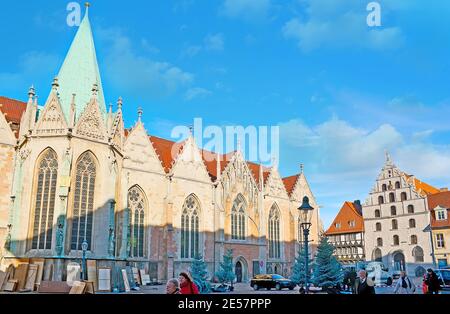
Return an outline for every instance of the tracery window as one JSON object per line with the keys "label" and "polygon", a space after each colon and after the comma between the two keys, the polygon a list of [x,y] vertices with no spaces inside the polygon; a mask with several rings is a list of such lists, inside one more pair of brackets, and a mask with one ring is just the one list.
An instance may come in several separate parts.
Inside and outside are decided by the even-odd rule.
{"label": "tracery window", "polygon": [[268,237],[269,239],[269,258],[281,258],[281,253],[280,230],[280,213],[278,207],[274,204],[270,210],[269,219]]}
{"label": "tracery window", "polygon": [[31,249],[51,249],[53,230],[53,221],[58,171],[58,166],[57,155],[52,149],[48,149],[43,154],[39,160],[38,163],[36,178],[36,184],[34,202],[34,211],[33,234]]}
{"label": "tracery window", "polygon": [[245,200],[242,195],[239,194],[234,201],[233,206],[231,212],[231,234],[233,240],[245,240],[246,215],[246,204]]}
{"label": "tracery window", "polygon": [[199,249],[199,219],[200,207],[199,203],[197,199],[194,195],[191,195],[186,198],[182,209],[181,224],[181,258],[197,258],[200,252]]}
{"label": "tracery window", "polygon": [[90,250],[92,245],[92,235],[94,200],[95,192],[96,170],[96,165],[92,153],[88,152],[82,155],[76,165],[74,194],[72,216],[71,249],[74,250],[82,250],[82,243],[86,240],[88,244],[88,250]]}
{"label": "tracery window", "polygon": [[134,186],[129,190],[128,195],[128,207],[130,211],[130,226],[131,248],[130,255],[133,257],[144,257],[145,230],[145,219],[146,205],[144,193],[138,186]]}

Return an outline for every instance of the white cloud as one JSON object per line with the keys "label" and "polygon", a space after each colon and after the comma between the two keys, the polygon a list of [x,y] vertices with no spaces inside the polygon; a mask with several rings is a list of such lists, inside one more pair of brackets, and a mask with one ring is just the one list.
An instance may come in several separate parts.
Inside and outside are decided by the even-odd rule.
{"label": "white cloud", "polygon": [[105,42],[108,49],[104,58],[105,66],[103,70],[106,75],[114,85],[122,90],[145,97],[145,95],[160,96],[172,94],[181,88],[192,83],[194,79],[194,75],[168,62],[162,61],[157,61],[145,56],[138,55],[134,50],[131,40],[119,30],[115,29],[102,29],[98,33],[100,39]]}
{"label": "white cloud", "polygon": [[210,35],[206,36],[204,40],[205,48],[207,50],[219,51],[223,51],[224,49],[224,38],[223,34],[219,33],[218,34]]}
{"label": "white cloud", "polygon": [[193,87],[195,88],[190,88],[185,94],[185,99],[186,101],[190,101],[197,98],[204,98],[212,94],[212,92],[206,89],[198,87]]}
{"label": "white cloud", "polygon": [[241,18],[245,20],[257,20],[264,19],[268,14],[271,4],[271,0],[225,0],[221,8],[221,13],[226,16],[234,18]]}
{"label": "white cloud", "polygon": [[299,120],[291,120],[280,124],[280,143],[283,163],[287,160],[291,163],[305,163],[308,179],[319,203],[325,207],[321,212],[326,228],[337,212],[343,202],[358,199],[365,200],[384,162],[385,150],[390,152],[396,165],[402,170],[438,188],[450,185],[450,145],[437,144],[432,142],[430,136],[433,132],[429,130],[421,132],[402,133],[390,124],[382,124],[373,129],[369,129],[357,127],[344,120],[334,118],[327,121],[313,125],[309,125]]}
{"label": "white cloud", "polygon": [[[31,85],[36,81],[47,81],[48,86],[42,86],[49,90],[51,85],[51,79],[58,74],[59,67],[61,64],[61,58],[55,55],[36,51],[31,51],[24,54],[19,57],[18,68],[16,72],[0,72],[0,85],[4,91],[6,90],[10,91],[23,90],[25,95],[28,88]],[[45,97],[48,95],[40,95]]]}
{"label": "white cloud", "polygon": [[335,0],[306,0],[301,2],[306,6],[305,14],[306,18],[295,17],[284,24],[283,31],[285,38],[296,40],[300,49],[306,53],[319,48],[342,48],[353,47],[380,50],[390,50],[395,49],[402,45],[404,41],[403,35],[401,29],[397,27],[391,27],[369,28],[366,23],[367,13],[365,4],[360,1],[356,0],[339,1]]}

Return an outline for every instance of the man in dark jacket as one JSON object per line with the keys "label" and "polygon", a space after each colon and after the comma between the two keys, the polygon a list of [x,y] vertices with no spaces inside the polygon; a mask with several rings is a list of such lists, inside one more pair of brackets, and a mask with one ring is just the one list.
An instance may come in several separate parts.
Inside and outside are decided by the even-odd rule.
{"label": "man in dark jacket", "polygon": [[425,279],[425,284],[427,285],[428,289],[428,294],[438,294],[440,289],[440,283],[439,279],[436,274],[431,268],[427,270],[427,275]]}
{"label": "man in dark jacket", "polygon": [[355,281],[355,288],[354,290],[356,294],[366,295],[369,294],[375,294],[374,282],[369,278],[367,278],[367,273],[365,270],[361,270],[358,274],[359,278]]}

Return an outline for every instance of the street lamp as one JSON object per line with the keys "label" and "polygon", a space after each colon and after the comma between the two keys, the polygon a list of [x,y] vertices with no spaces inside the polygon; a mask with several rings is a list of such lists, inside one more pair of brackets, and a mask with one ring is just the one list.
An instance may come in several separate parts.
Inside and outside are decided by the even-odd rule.
{"label": "street lamp", "polygon": [[301,205],[298,209],[300,212],[300,217],[301,225],[303,232],[304,241],[305,255],[305,289],[306,295],[309,291],[308,283],[309,269],[308,265],[309,259],[308,246],[308,242],[309,231],[312,224],[311,223],[312,213],[314,209],[309,203],[309,197],[305,196]]}
{"label": "street lamp", "polygon": [[85,238],[81,245],[82,247],[82,274],[83,280],[87,280],[87,272],[86,257],[86,253],[88,249],[88,243]]}

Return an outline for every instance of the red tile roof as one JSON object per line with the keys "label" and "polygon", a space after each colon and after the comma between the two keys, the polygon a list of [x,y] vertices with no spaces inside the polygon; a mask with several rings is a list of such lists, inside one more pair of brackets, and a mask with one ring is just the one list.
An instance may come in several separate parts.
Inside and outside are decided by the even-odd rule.
{"label": "red tile roof", "polygon": [[[261,183],[260,172],[260,165],[252,162],[247,162],[247,164],[249,168],[252,173],[257,184],[259,184]],[[265,184],[270,174],[270,168],[264,167],[263,165],[263,184]]]}
{"label": "red tile roof", "polygon": [[177,143],[169,140],[164,139],[154,136],[149,136],[150,140],[151,141],[156,152],[159,156],[159,158],[166,173],[167,173],[171,170],[172,166],[182,149],[186,141],[181,142]]}
{"label": "red tile roof", "polygon": [[[440,189],[434,187],[416,178],[414,178],[414,182],[413,182],[417,192],[423,196],[435,194],[440,192]],[[412,175],[410,175],[404,172],[405,177],[406,175],[407,180],[411,181]]]}
{"label": "red tile roof", "polygon": [[6,97],[0,96],[0,104],[3,106],[0,106],[0,110],[2,111],[5,116],[7,121],[10,122],[17,124],[20,124],[21,117],[23,113],[24,113],[26,109],[27,104],[28,103],[17,100],[11,99]]}
{"label": "red tile roof", "polygon": [[[358,233],[364,231],[364,222],[362,216],[356,207],[354,203],[346,201],[341,208],[330,227],[325,233],[327,235],[343,234],[352,233]],[[355,225],[352,227],[350,224],[351,221],[354,221]],[[339,227],[336,225],[340,225]]]}
{"label": "red tile roof", "polygon": [[220,172],[222,173],[236,152],[232,152],[228,154],[223,155],[204,150],[201,150],[202,157],[208,172],[212,180],[216,180],[218,176],[217,171],[217,160],[219,156],[220,162]]}
{"label": "red tile roof", "polygon": [[287,177],[282,179],[285,186],[286,190],[287,191],[289,195],[291,195],[294,189],[300,175],[298,174],[293,176]]}
{"label": "red tile roof", "polygon": [[[450,228],[450,191],[445,191],[428,196],[428,207],[431,212],[431,227],[439,229],[440,228]],[[436,220],[434,209],[438,206],[447,209],[447,220]]]}

